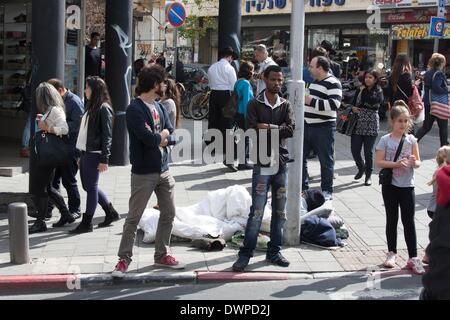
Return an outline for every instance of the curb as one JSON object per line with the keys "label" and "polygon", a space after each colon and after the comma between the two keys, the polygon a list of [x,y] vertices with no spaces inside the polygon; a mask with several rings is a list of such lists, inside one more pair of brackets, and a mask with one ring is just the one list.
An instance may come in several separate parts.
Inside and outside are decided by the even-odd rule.
{"label": "curb", "polygon": [[260,281],[292,280],[303,279],[313,279],[312,275],[304,273],[288,273],[266,272],[246,272],[242,273],[226,272],[197,272],[197,283],[208,282],[219,282]]}
{"label": "curb", "polygon": [[177,272],[158,272],[128,273],[122,278],[114,278],[110,273],[88,274],[57,274],[35,275],[22,275],[0,276],[0,292],[7,290],[34,289],[48,289],[79,290],[87,288],[102,287],[127,286],[160,285],[193,284],[231,282],[273,281],[296,280],[311,280],[337,278],[367,278],[371,277],[386,278],[404,275],[412,275],[410,271],[406,269],[394,269],[392,270],[367,272],[361,271],[350,272],[346,271],[340,272],[293,273],[285,272],[247,272],[237,273],[229,271],[219,271],[215,272],[201,271]]}

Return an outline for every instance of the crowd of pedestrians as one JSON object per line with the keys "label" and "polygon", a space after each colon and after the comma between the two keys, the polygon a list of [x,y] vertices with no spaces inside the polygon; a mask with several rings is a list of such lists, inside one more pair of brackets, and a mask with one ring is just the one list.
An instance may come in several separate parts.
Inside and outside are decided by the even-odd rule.
{"label": "crowd of pedestrians", "polygon": [[[314,153],[320,162],[321,190],[326,200],[332,200],[335,157],[334,146],[337,120],[340,110],[349,107],[358,120],[351,133],[350,147],[357,169],[354,179],[359,180],[365,175],[364,185],[371,186],[375,162],[377,167],[391,171],[391,183],[381,185],[386,215],[387,256],[383,266],[391,269],[396,263],[399,208],[409,255],[407,267],[417,274],[425,274],[422,261],[417,255],[417,244],[414,220],[415,209],[414,172],[421,164],[419,142],[437,120],[440,131],[440,143],[443,148],[439,150],[437,159],[439,167],[432,180],[435,203],[429,210],[434,222],[436,213],[449,204],[439,188],[439,182],[445,184],[448,177],[448,120],[438,118],[431,113],[432,98],[434,94],[448,94],[447,79],[442,71],[446,64],[445,56],[435,53],[429,61],[429,70],[425,73],[423,87],[423,105],[411,105],[417,84],[412,77],[413,70],[407,54],[399,54],[394,61],[392,74],[387,79],[387,89],[382,91],[382,77],[377,70],[364,71],[361,87],[357,89],[350,106],[344,106],[340,66],[329,58],[334,53],[331,44],[326,41],[311,51],[305,72],[308,79],[309,90],[305,97],[304,154]],[[217,129],[222,133],[224,154],[237,151],[226,149],[226,131],[235,127],[256,132],[256,141],[245,138],[245,159],[240,164],[223,162],[231,170],[252,169],[252,203],[238,260],[231,266],[234,271],[244,271],[253,255],[269,191],[273,194],[271,229],[266,258],[268,262],[284,267],[289,266],[289,261],[281,254],[284,225],[286,221],[286,193],[288,170],[287,163],[291,161],[286,142],[293,136],[296,125],[292,106],[282,93],[284,78],[283,70],[270,56],[265,45],[257,45],[254,52],[256,67],[251,61],[242,61],[238,71],[232,66],[238,55],[230,46],[219,51],[219,60],[209,68],[208,74],[211,91],[209,107],[208,129]],[[105,220],[97,227],[106,227],[121,218],[107,196],[98,186],[101,173],[107,171],[111,149],[114,114],[106,83],[98,75],[86,78],[85,105],[57,79],[51,79],[39,85],[36,91],[38,133],[30,139],[31,151],[37,134],[46,133],[62,137],[69,151],[65,166],[39,167],[38,155],[32,151],[31,185],[30,189],[37,208],[36,221],[30,228],[30,233],[47,231],[45,219],[50,214],[49,197],[60,212],[62,218],[52,227],[60,227],[72,223],[81,216],[79,191],[75,177],[79,169],[83,189],[87,192],[86,207],[81,222],[71,233],[93,232],[92,219],[99,203],[105,212]],[[174,193],[175,181],[169,172],[170,146],[177,142],[173,132],[180,124],[180,95],[175,81],[168,78],[166,70],[158,62],[151,65],[137,65],[134,98],[126,110],[126,118],[130,144],[131,176],[131,192],[128,212],[118,253],[119,260],[112,275],[120,277],[125,274],[132,260],[132,251],[139,221],[153,192],[157,195],[160,214],[156,235],[154,259],[156,265],[180,270],[185,266],[173,256],[170,250],[170,241],[175,211]],[[277,156],[268,163],[262,163],[259,151],[261,141],[269,142],[267,135],[276,130],[280,138]],[[379,110],[385,100],[384,94],[389,102],[390,132],[377,141],[380,124]],[[304,156],[302,190],[309,189],[308,159]],[[422,108],[425,115],[423,126],[415,133],[413,124]],[[228,108],[232,99],[236,102],[233,119],[224,116],[224,108]],[[69,199],[67,207],[58,190],[61,179]],[[423,260],[431,265],[435,256],[431,249],[435,244],[431,238],[430,251]],[[249,157],[251,148],[256,148],[257,159],[253,164]],[[278,170],[272,170],[275,162]]]}

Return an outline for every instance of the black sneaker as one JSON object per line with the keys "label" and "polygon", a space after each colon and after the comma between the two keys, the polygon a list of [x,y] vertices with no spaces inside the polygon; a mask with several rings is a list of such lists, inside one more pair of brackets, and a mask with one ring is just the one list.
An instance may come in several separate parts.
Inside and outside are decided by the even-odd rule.
{"label": "black sneaker", "polygon": [[284,267],[288,267],[290,263],[286,258],[281,255],[281,253],[279,253],[273,256],[266,256],[266,261],[272,264],[279,265],[277,266]]}
{"label": "black sneaker", "polygon": [[74,211],[70,213],[75,220],[81,218],[81,213],[78,209],[78,211]]}
{"label": "black sneaker", "polygon": [[364,174],[364,168],[360,169],[359,169],[357,173],[354,177],[354,180],[359,180]]}
{"label": "black sneaker", "polygon": [[250,258],[242,256],[239,256],[238,260],[233,264],[232,269],[235,272],[243,272],[244,270],[247,266],[249,262]]}

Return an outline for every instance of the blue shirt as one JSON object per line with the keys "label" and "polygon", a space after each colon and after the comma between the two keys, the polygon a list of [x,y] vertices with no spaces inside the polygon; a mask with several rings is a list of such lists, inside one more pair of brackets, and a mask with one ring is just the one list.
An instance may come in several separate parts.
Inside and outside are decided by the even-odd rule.
{"label": "blue shirt", "polygon": [[249,81],[244,79],[239,79],[236,83],[235,82],[234,91],[238,98],[237,107],[237,112],[244,115],[245,119],[247,116],[247,106],[248,102],[254,98],[253,93],[252,87]]}

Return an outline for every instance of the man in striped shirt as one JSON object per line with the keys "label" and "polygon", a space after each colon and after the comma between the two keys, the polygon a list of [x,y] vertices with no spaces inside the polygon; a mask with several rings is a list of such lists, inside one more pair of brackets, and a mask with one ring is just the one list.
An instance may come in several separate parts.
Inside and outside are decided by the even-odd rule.
{"label": "man in striped shirt", "polygon": [[[318,56],[312,59],[309,66],[310,75],[314,78],[314,82],[309,86],[309,95],[305,97],[305,119],[304,142],[304,155],[308,155],[311,149],[317,153],[320,162],[321,170],[321,187],[326,199],[331,199],[333,191],[334,157],[334,144],[335,138],[337,110],[340,106],[342,98],[342,89],[340,81],[330,73],[330,63],[327,57]],[[303,163],[303,175],[302,190],[307,190],[309,187],[308,179],[307,160],[304,156]]]}

